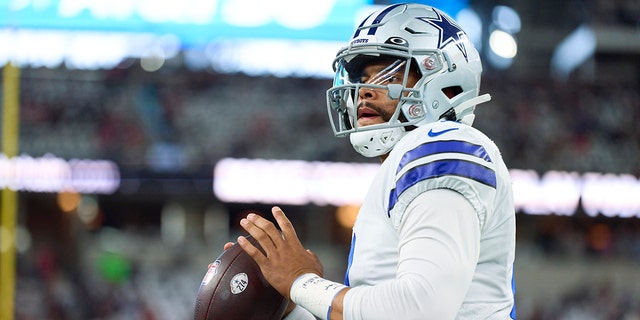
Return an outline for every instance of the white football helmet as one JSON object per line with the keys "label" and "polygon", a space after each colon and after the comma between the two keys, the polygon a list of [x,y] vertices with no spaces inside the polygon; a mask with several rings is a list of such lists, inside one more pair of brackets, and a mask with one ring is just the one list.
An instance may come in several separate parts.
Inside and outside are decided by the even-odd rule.
{"label": "white football helmet", "polygon": [[[482,67],[479,54],[466,34],[452,18],[438,9],[423,4],[393,4],[373,13],[360,23],[348,45],[339,50],[333,64],[335,75],[333,86],[327,92],[327,104],[330,120],[336,136],[349,136],[356,151],[368,157],[379,156],[388,153],[406,132],[412,128],[443,119],[458,121],[471,125],[473,121],[475,105],[490,100],[489,94],[478,97]],[[361,88],[384,89],[391,99],[398,99],[398,106],[390,120],[382,124],[358,127],[357,120],[358,93]],[[391,62],[389,68],[401,66],[404,71],[403,85],[395,84],[385,85],[360,82],[359,78],[366,61],[378,57]],[[419,73],[420,80],[412,87],[406,87],[410,68],[404,66],[409,66]],[[443,88],[455,93],[451,99],[446,95]]]}

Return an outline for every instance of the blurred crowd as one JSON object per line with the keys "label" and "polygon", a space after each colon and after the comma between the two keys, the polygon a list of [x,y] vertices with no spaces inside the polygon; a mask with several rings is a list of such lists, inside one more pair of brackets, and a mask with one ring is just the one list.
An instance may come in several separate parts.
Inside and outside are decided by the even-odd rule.
{"label": "blurred crowd", "polygon": [[589,16],[593,17],[594,23],[605,25],[616,25],[637,28],[640,23],[640,3],[633,0],[618,0],[612,1],[598,0],[596,1],[590,1],[586,2],[589,9]]}
{"label": "blurred crowd", "polygon": [[495,97],[489,104],[478,106],[476,126],[485,132],[501,147],[508,165],[513,168],[531,169],[541,172],[552,170],[561,170],[583,172],[629,173],[638,176],[640,171],[640,129],[635,123],[635,118],[640,116],[640,94],[635,84],[589,83],[555,83],[551,81],[511,81],[491,80],[483,87]]}
{"label": "blurred crowd", "polygon": [[[132,68],[106,71],[23,70],[20,151],[35,156],[41,156],[48,152],[64,158],[105,158],[115,160],[119,165],[176,171],[212,165],[222,157],[236,157],[333,161],[363,161],[346,140],[334,138],[328,121],[324,92],[330,85],[330,80],[264,77],[254,77],[174,70],[148,74]],[[488,134],[503,150],[505,160],[511,168],[531,169],[543,172],[553,169],[582,172],[592,171],[640,175],[640,129],[634,121],[640,117],[640,94],[635,83],[559,83],[548,80],[497,78],[486,77],[480,90],[493,94],[493,100],[489,103],[478,106],[475,126]]]}

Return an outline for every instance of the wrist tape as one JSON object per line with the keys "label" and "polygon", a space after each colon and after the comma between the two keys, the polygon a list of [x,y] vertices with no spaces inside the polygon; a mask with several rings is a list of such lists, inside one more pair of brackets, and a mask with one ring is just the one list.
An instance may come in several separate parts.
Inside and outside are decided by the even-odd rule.
{"label": "wrist tape", "polygon": [[290,297],[292,301],[306,309],[317,317],[324,319],[328,319],[331,311],[331,305],[334,298],[342,289],[347,288],[346,286],[341,284],[324,279],[317,275],[312,273],[307,273],[297,278],[294,282],[290,290]]}

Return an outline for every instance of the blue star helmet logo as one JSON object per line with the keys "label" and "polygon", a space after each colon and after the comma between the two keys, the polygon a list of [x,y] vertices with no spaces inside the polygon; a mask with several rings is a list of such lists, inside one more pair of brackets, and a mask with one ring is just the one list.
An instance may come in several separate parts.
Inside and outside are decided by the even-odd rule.
{"label": "blue star helmet logo", "polygon": [[466,48],[461,40],[461,36],[465,35],[464,31],[453,21],[452,21],[445,15],[440,12],[436,9],[433,10],[436,14],[436,18],[422,17],[416,18],[430,24],[438,29],[440,35],[439,39],[438,48],[441,49],[450,43],[453,42],[462,53],[466,60],[468,61]]}

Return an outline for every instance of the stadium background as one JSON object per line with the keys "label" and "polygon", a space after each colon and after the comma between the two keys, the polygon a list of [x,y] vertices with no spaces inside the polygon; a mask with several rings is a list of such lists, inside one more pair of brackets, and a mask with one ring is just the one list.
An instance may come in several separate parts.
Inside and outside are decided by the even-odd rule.
{"label": "stadium background", "polygon": [[[313,2],[351,10],[319,28],[296,29],[290,26],[306,21],[288,21],[273,9],[271,19],[245,26],[214,25],[216,32],[207,33],[207,24],[130,22],[107,24],[104,20],[41,19],[52,6],[61,9],[68,1],[2,1],[6,13],[0,13],[0,65],[10,61],[19,66],[19,160],[29,164],[21,171],[6,171],[18,161],[0,158],[3,186],[17,190],[15,319],[190,319],[199,283],[208,265],[221,251],[222,245],[239,235],[238,220],[250,210],[267,214],[271,205],[281,204],[295,224],[304,243],[322,257],[327,278],[342,280],[350,236],[349,223],[357,204],[287,200],[285,195],[272,202],[253,194],[225,201],[215,190],[217,166],[225,159],[299,160],[306,164],[320,162],[374,165],[353,151],[347,140],[334,138],[327,120],[324,93],[331,83],[330,56],[346,40],[355,23],[352,16],[371,5],[383,5],[386,1]],[[425,2],[446,8],[450,14],[475,13],[466,23],[479,23],[478,44],[486,61],[481,91],[492,93],[493,101],[478,108],[475,126],[486,132],[502,149],[507,166],[543,177],[550,172],[560,172],[572,177],[604,176],[627,184],[609,187],[631,200],[622,208],[601,198],[592,210],[584,199],[570,212],[553,206],[520,206],[517,216],[516,286],[519,319],[640,319],[640,279],[636,274],[640,257],[640,205],[636,202],[640,172],[640,76],[640,5],[633,1],[544,1],[534,2],[474,0]],[[69,182],[68,176],[56,183],[55,165],[79,167],[74,159],[96,162],[113,171],[93,176],[96,170],[74,176],[83,181]],[[129,51],[117,60],[90,46],[103,49],[105,32],[129,33]],[[493,56],[489,35],[495,30],[507,31],[517,43],[517,56]],[[521,20],[497,21],[496,7],[510,6]],[[239,2],[256,5],[259,13],[287,2]],[[7,229],[0,229],[4,253],[8,251]],[[255,177],[247,175],[234,182],[250,184]],[[76,9],[84,19],[92,7]],[[63,52],[57,57],[43,55],[46,50]],[[92,65],[90,56],[106,56]],[[221,7],[234,1],[211,1]],[[49,29],[47,23],[62,23]],[[195,5],[209,2],[186,1]]]}

